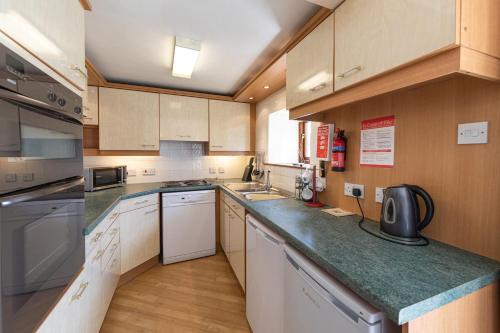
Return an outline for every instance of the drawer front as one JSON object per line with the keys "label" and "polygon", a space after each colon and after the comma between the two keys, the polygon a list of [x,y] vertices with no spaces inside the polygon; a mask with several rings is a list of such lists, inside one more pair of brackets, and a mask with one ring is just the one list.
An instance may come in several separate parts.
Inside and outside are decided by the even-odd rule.
{"label": "drawer front", "polygon": [[125,212],[145,207],[155,204],[159,204],[159,195],[157,194],[150,194],[152,195],[147,195],[131,199],[128,199],[121,202],[120,207],[120,212]]}
{"label": "drawer front", "polygon": [[198,203],[215,202],[215,190],[209,190],[207,191],[193,191],[189,192],[167,193],[163,194],[162,203],[163,201],[163,206],[169,205],[173,205],[191,203]]}
{"label": "drawer front", "polygon": [[[87,256],[99,245],[104,238],[107,231],[117,218],[119,215],[119,205],[117,205],[99,224],[91,233],[85,237],[86,255]],[[103,244],[104,248],[107,244]]]}
{"label": "drawer front", "polygon": [[106,249],[113,239],[117,236],[119,236],[119,224],[118,219],[115,219],[109,227],[104,233],[101,240],[101,248]]}
{"label": "drawer front", "polygon": [[228,197],[226,193],[224,191],[220,190],[220,199],[221,201],[226,203],[228,199]]}
{"label": "drawer front", "polygon": [[118,276],[120,275],[120,250],[118,247],[112,254],[106,266],[106,271]]}
{"label": "drawer front", "polygon": [[115,252],[119,249],[120,245],[120,239],[119,234],[117,234],[109,245],[104,251],[101,262],[101,268],[104,272],[105,267],[108,265],[109,261]]}
{"label": "drawer front", "polygon": [[233,199],[228,197],[228,199],[227,203],[230,208],[242,219],[244,220],[245,218],[245,208],[239,204]]}

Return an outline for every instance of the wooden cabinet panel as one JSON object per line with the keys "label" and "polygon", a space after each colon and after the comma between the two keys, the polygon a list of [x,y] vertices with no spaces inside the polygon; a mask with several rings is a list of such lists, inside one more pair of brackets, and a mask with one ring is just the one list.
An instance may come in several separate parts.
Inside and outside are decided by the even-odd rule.
{"label": "wooden cabinet panel", "polygon": [[250,151],[250,105],[245,103],[232,102],[216,100],[209,100],[209,107],[210,136],[209,141],[210,151]]}
{"label": "wooden cabinet panel", "polygon": [[422,57],[457,43],[456,0],[444,0],[440,1],[428,0],[417,1],[407,0],[375,0],[371,1],[357,0],[347,0],[335,10],[335,90],[338,90]]}
{"label": "wooden cabinet panel", "polygon": [[121,274],[126,272],[152,258],[160,253],[160,225],[159,206],[158,204],[146,207],[120,214],[119,221],[120,221],[121,267]]}
{"label": "wooden cabinet panel", "polygon": [[331,14],[288,53],[286,57],[287,66],[286,79],[286,100],[287,108],[292,108],[306,103],[332,93],[333,89],[334,44],[334,15]]}
{"label": "wooden cabinet panel", "polygon": [[228,215],[229,213],[229,209],[225,203],[224,201],[220,200],[220,239],[221,247],[226,254],[229,249],[228,245],[229,243],[229,219]]}
{"label": "wooden cabinet panel", "polygon": [[83,94],[83,119],[85,125],[98,125],[98,87],[92,86],[88,86],[86,91]]}
{"label": "wooden cabinet panel", "polygon": [[67,79],[81,90],[85,90],[86,86],[85,51],[85,42],[84,11],[79,2],[75,1],[46,0],[42,1],[34,0],[5,0],[0,2],[0,28],[3,32]]}
{"label": "wooden cabinet panel", "polygon": [[159,94],[110,88],[99,88],[99,142],[101,150],[159,150]]}
{"label": "wooden cabinet panel", "polygon": [[461,0],[462,4],[461,17],[461,44],[467,47],[495,57],[500,59],[500,1],[496,0]]}
{"label": "wooden cabinet panel", "polygon": [[241,287],[245,290],[245,224],[244,220],[237,215],[231,211],[229,214],[229,261],[232,268],[234,272]]}
{"label": "wooden cabinet panel", "polygon": [[161,94],[160,97],[160,140],[193,141],[208,141],[208,100],[204,99],[182,96]]}

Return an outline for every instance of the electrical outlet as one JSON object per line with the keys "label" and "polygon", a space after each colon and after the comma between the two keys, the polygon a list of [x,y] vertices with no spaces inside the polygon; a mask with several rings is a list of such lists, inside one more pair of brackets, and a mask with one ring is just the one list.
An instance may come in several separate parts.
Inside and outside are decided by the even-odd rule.
{"label": "electrical outlet", "polygon": [[6,183],[10,183],[17,182],[17,175],[15,174],[6,174],[5,177],[5,181]]}
{"label": "electrical outlet", "polygon": [[32,173],[24,173],[23,176],[23,181],[26,182],[30,182],[34,180],[34,174]]}
{"label": "electrical outlet", "polygon": [[360,190],[361,192],[361,196],[358,197],[363,200],[365,192],[364,189],[364,185],[357,184],[345,183],[344,186],[344,195],[354,197],[353,194],[353,189],[356,188]]}
{"label": "electrical outlet", "polygon": [[488,143],[488,122],[477,122],[475,123],[466,123],[458,125],[458,144],[484,144]]}
{"label": "electrical outlet", "polygon": [[152,176],[156,174],[156,169],[154,168],[146,168],[148,169],[143,169],[143,175],[146,176]]}
{"label": "electrical outlet", "polygon": [[376,187],[375,192],[375,202],[380,203],[384,202],[383,201],[383,197],[384,197],[383,191],[386,189],[382,187]]}
{"label": "electrical outlet", "polygon": [[225,169],[223,167],[219,167],[218,169],[218,173],[221,174],[225,173]]}
{"label": "electrical outlet", "polygon": [[216,174],[217,172],[216,173],[216,168],[212,167],[209,168],[209,173],[212,174]]}

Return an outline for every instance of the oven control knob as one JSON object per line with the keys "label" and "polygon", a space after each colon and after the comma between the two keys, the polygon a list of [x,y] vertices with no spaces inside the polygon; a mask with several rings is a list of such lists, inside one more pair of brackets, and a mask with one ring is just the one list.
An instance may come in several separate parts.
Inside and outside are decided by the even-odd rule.
{"label": "oven control knob", "polygon": [[77,107],[74,108],[74,113],[80,115],[82,114],[82,108],[77,106]]}
{"label": "oven control knob", "polygon": [[47,96],[48,100],[52,102],[55,102],[57,99],[57,95],[55,93],[51,92],[49,92]]}
{"label": "oven control knob", "polygon": [[58,105],[62,107],[65,106],[66,102],[65,99],[61,98],[57,100]]}

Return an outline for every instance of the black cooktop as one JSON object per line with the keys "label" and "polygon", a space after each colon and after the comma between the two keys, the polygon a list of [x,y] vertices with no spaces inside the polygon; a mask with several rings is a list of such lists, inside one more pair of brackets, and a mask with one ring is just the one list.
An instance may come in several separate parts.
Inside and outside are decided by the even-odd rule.
{"label": "black cooktop", "polygon": [[204,186],[208,186],[212,185],[211,183],[207,181],[202,179],[203,180],[189,180],[175,181],[171,181],[163,182],[161,186],[161,188],[172,188],[183,187]]}

